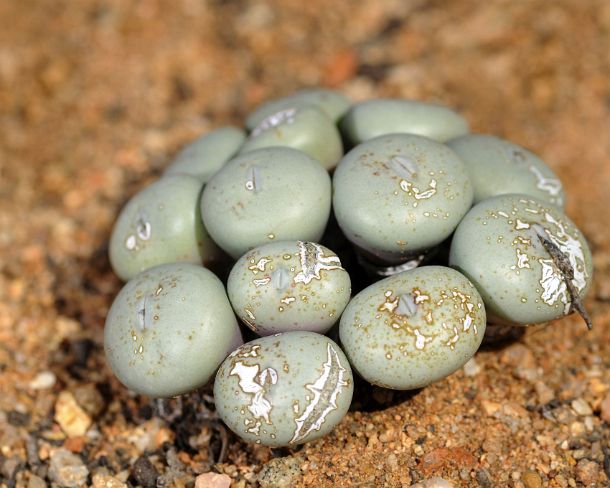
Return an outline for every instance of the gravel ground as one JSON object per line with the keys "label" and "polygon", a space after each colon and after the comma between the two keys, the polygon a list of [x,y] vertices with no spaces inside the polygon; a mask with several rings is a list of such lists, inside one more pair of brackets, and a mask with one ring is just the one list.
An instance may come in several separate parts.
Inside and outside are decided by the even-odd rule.
{"label": "gravel ground", "polygon": [[[47,1],[0,1],[0,486],[193,486],[198,475],[197,486],[317,486],[403,487],[439,476],[456,487],[610,487],[610,212],[608,208],[610,137],[610,4],[605,1],[391,1],[368,0],[337,2],[282,0],[263,2],[233,0]],[[415,393],[397,393],[357,383],[353,410],[331,435],[296,450],[270,449],[243,444],[216,419],[209,388],[179,400],[156,402],[128,393],[113,377],[104,362],[102,338],[104,316],[120,284],[108,266],[107,242],[113,219],[127,198],[157,175],[180,146],[205,130],[226,123],[237,123],[261,101],[306,86],[319,84],[339,88],[355,99],[392,96],[441,101],[464,112],[475,131],[492,133],[514,140],[542,155],[565,182],[568,197],[567,212],[590,239],[597,273],[586,303],[596,325],[591,333],[577,317],[527,329],[522,337],[479,352],[471,363],[445,380]],[[418,486],[448,486],[438,479]]]}

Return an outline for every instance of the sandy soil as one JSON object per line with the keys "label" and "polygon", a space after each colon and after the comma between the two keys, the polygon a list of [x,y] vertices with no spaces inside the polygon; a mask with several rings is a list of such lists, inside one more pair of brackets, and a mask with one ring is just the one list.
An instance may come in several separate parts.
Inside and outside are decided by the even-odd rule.
{"label": "sandy soil", "polygon": [[[457,486],[508,487],[610,486],[610,238],[608,189],[610,185],[610,4],[604,0],[508,1],[324,1],[158,0],[87,2],[21,0],[0,2],[0,480],[0,486],[43,486],[47,483],[81,483],[97,486],[192,486],[196,475],[210,471],[229,474],[235,486],[312,486],[406,486],[428,477],[441,476]],[[339,88],[357,100],[381,95],[440,101],[463,111],[475,131],[495,133],[537,151],[564,180],[568,196],[567,212],[587,235],[594,253],[596,276],[587,303],[596,325],[590,333],[577,317],[528,329],[520,339],[478,353],[474,363],[441,382],[412,394],[398,394],[358,383],[353,410],[331,435],[295,451],[258,448],[240,442],[217,421],[207,391],[179,402],[152,403],[129,393],[114,379],[105,364],[101,343],[104,317],[119,284],[107,261],[107,237],[118,210],[128,197],[158,174],[180,146],[205,130],[228,122],[237,123],[262,100],[317,84]]]}

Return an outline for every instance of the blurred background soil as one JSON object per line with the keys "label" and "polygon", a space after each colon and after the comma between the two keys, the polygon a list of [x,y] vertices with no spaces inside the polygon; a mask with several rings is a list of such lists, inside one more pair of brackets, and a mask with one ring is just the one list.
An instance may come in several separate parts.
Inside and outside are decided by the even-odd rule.
{"label": "blurred background soil", "polygon": [[[234,486],[327,486],[400,487],[437,475],[463,487],[610,487],[610,209],[610,3],[604,0],[509,1],[279,0],[268,2],[249,0],[136,0],[130,1],[4,0],[0,10],[0,485],[40,487],[48,483],[71,486],[193,486],[196,475],[212,471],[229,475]],[[121,285],[107,264],[107,241],[113,220],[128,197],[158,174],[183,144],[214,126],[240,122],[251,109],[267,99],[313,84],[335,87],[357,100],[378,96],[403,97],[443,102],[463,112],[475,131],[503,136],[538,152],[563,179],[568,195],[567,212],[586,234],[594,253],[596,276],[586,303],[596,324],[591,333],[577,316],[527,330],[521,339],[477,353],[476,359],[447,379],[414,394],[396,393],[359,384],[351,413],[330,436],[296,450],[275,450],[243,444],[216,420],[208,389],[182,401],[155,403],[129,393],[113,377],[104,362],[102,346],[103,323],[108,306]]]}

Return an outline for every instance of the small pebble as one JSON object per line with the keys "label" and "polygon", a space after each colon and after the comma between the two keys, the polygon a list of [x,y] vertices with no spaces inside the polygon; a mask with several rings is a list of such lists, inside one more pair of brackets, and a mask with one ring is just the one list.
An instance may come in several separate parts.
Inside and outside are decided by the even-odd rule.
{"label": "small pebble", "polygon": [[578,462],[575,469],[576,478],[587,487],[591,486],[598,481],[599,469],[600,467],[598,463],[591,461],[587,459],[583,459]]}
{"label": "small pebble", "polygon": [[605,396],[605,397],[601,403],[600,407],[601,411],[601,416],[602,420],[609,424],[610,424],[610,393]]}
{"label": "small pebble", "polygon": [[600,441],[596,441],[591,443],[590,457],[588,458],[593,459],[602,460],[604,455],[603,454],[602,445]]}
{"label": "small pebble", "polygon": [[16,456],[5,460],[0,458],[0,475],[7,479],[11,479],[16,473],[21,463],[21,461],[19,457]]}
{"label": "small pebble", "polygon": [[587,453],[584,449],[579,449],[572,451],[572,456],[575,460],[579,460],[585,457]]}
{"label": "small pebble", "polygon": [[301,474],[300,466],[302,461],[299,457],[288,457],[272,459],[263,467],[258,476],[258,482],[262,488],[290,488],[297,485]]}
{"label": "small pebble", "polygon": [[517,343],[506,348],[501,357],[501,362],[516,368],[516,367],[535,368],[536,364],[534,356],[531,350],[523,344]]}
{"label": "small pebble", "polygon": [[481,367],[476,361],[474,357],[473,357],[463,366],[464,374],[467,376],[475,376],[480,373],[481,369]]}
{"label": "small pebble", "polygon": [[50,461],[49,474],[50,479],[61,486],[70,488],[80,486],[86,483],[89,472],[87,468],[83,463],[80,457],[63,448],[60,448],[52,453]]}
{"label": "small pebble", "polygon": [[93,383],[80,386],[74,389],[73,394],[75,399],[79,406],[83,408],[86,413],[93,417],[97,416],[105,407],[105,400]]}
{"label": "small pebble", "polygon": [[386,460],[386,462],[389,468],[393,471],[397,469],[399,467],[397,458],[395,454],[391,453],[392,454],[389,454]]}
{"label": "small pebble", "polygon": [[17,410],[13,410],[8,412],[7,416],[7,420],[10,425],[17,427],[23,427],[28,425],[31,419],[30,414],[26,413]]}
{"label": "small pebble", "polygon": [[486,400],[482,400],[480,405],[484,408],[483,409],[488,416],[492,416],[493,415],[500,410],[501,406],[502,405],[496,402]]}
{"label": "small pebble", "polygon": [[574,411],[579,415],[584,416],[589,416],[593,414],[593,412],[589,404],[585,400],[581,398],[577,398],[571,402],[571,406]]}
{"label": "small pebble", "polygon": [[31,475],[30,479],[28,481],[27,488],[45,488],[47,487],[47,483],[41,478],[40,477],[35,475]]}
{"label": "small pebble", "polygon": [[37,467],[40,463],[40,459],[38,453],[38,443],[36,435],[28,435],[26,441],[27,463],[32,467]]}
{"label": "small pebble", "polygon": [[35,376],[28,384],[29,388],[36,390],[50,389],[55,385],[56,381],[56,376],[53,372],[49,371],[42,371]]}
{"label": "small pebble", "polygon": [[588,432],[593,432],[594,428],[595,428],[594,417],[592,416],[586,416],[584,419],[584,424],[587,431]]}
{"label": "small pebble", "polygon": [[523,473],[521,478],[526,488],[542,488],[542,480],[540,476],[537,472],[533,471],[527,471]]}
{"label": "small pebble", "polygon": [[55,421],[57,422],[68,437],[76,437],[83,436],[89,428],[92,422],[91,417],[79,406],[71,392],[67,391],[62,391],[59,395],[55,407]]}
{"label": "small pebble", "polygon": [[584,423],[580,422],[574,422],[570,424],[570,432],[573,437],[578,437],[584,435],[585,431],[585,427]]}
{"label": "small pebble", "polygon": [[155,488],[158,476],[158,472],[152,463],[145,456],[140,456],[133,465],[131,469],[131,475],[136,482],[144,488]]}
{"label": "small pebble", "polygon": [[231,484],[231,479],[228,475],[209,472],[200,475],[196,477],[195,482],[195,488],[229,488]]}
{"label": "small pebble", "polygon": [[115,479],[122,483],[126,483],[128,479],[130,474],[129,470],[125,469],[121,471],[120,471],[114,475]]}
{"label": "small pebble", "polygon": [[97,474],[92,477],[92,488],[127,488],[127,484],[122,482],[115,478],[111,476],[102,474]]}
{"label": "small pebble", "polygon": [[428,473],[436,472],[449,464],[453,464],[459,469],[465,469],[472,470],[476,466],[477,461],[475,456],[462,446],[453,446],[436,448],[429,451],[421,458],[420,467],[423,473],[430,472]]}
{"label": "small pebble", "polygon": [[485,488],[493,488],[493,484],[490,476],[486,469],[481,469],[477,471],[476,475],[476,479],[480,487]]}
{"label": "small pebble", "polygon": [[413,484],[408,488],[452,488],[455,486],[451,482],[439,477],[435,477]]}
{"label": "small pebble", "polygon": [[538,399],[539,404],[543,405],[548,403],[554,399],[555,395],[554,391],[543,382],[541,381],[537,381],[534,386]]}
{"label": "small pebble", "polygon": [[86,445],[86,441],[85,437],[71,437],[66,440],[62,446],[74,453],[81,453]]}

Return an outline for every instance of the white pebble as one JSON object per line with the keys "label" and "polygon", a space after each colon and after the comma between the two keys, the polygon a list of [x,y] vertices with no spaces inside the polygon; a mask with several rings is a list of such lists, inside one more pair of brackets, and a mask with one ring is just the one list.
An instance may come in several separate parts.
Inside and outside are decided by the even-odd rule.
{"label": "white pebble", "polygon": [[593,412],[589,404],[585,400],[581,398],[577,398],[571,402],[571,406],[574,411],[579,415],[585,416],[589,416],[593,414]]}
{"label": "white pebble", "polygon": [[35,376],[28,384],[29,388],[36,390],[51,389],[55,384],[57,379],[55,374],[50,371],[42,371]]}
{"label": "white pebble", "polygon": [[448,481],[442,478],[438,477],[434,477],[414,484],[408,488],[454,488],[454,485]]}
{"label": "white pebble", "polygon": [[480,364],[479,366],[475,359],[473,356],[463,367],[464,373],[467,376],[475,376],[480,373],[481,369]]}

